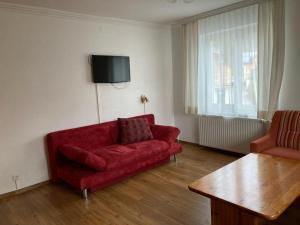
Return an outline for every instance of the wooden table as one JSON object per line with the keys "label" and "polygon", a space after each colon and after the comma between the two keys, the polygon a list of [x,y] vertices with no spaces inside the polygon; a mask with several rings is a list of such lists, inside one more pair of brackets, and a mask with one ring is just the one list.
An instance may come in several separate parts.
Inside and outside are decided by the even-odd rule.
{"label": "wooden table", "polygon": [[[288,159],[261,154],[248,154],[248,155],[208,175],[196,181],[189,185],[189,189],[194,192],[198,193],[211,199],[211,215],[212,225],[250,225],[265,224],[265,221],[272,221],[277,219],[300,195],[300,161]],[[299,221],[294,224],[300,224]],[[293,224],[292,220],[289,225]]]}

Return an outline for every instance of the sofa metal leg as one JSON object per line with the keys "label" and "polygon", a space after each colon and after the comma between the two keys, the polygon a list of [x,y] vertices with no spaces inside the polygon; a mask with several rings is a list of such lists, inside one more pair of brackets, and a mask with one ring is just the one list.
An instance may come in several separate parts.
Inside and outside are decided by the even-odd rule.
{"label": "sofa metal leg", "polygon": [[177,159],[175,154],[172,156],[174,157],[174,161],[177,162]]}
{"label": "sofa metal leg", "polygon": [[87,189],[84,189],[82,192],[84,199],[87,200],[88,198],[88,193]]}

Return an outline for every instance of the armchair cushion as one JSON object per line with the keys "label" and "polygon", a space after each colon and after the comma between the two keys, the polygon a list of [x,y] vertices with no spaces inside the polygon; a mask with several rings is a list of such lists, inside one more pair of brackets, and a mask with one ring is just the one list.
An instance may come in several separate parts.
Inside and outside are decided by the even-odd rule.
{"label": "armchair cushion", "polygon": [[277,139],[277,145],[281,147],[296,149],[300,150],[300,111],[284,111],[282,114]]}
{"label": "armchair cushion", "polygon": [[66,144],[59,147],[59,149],[62,155],[66,157],[68,159],[72,161],[76,162],[80,164],[88,167],[95,170],[100,171],[105,170],[106,165],[106,161],[103,158],[92,153],[75,146],[69,145]]}
{"label": "armchair cushion", "polygon": [[153,136],[147,119],[145,118],[135,118],[123,119],[119,118],[118,120],[120,129],[120,140],[121,144],[128,144],[153,139]]}

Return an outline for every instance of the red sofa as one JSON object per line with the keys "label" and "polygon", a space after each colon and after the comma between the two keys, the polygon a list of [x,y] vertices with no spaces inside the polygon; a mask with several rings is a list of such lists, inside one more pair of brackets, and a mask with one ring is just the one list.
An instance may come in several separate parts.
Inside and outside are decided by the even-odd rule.
{"label": "red sofa", "polygon": [[[155,125],[154,117],[152,114],[135,117],[133,118],[146,118],[150,126],[153,135],[153,139],[136,143],[125,145],[118,144],[118,136],[119,132],[118,121],[112,121],[94,125],[54,132],[47,134],[48,156],[50,175],[51,181],[55,182],[64,181],[73,187],[82,191],[86,197],[87,191],[91,192],[124,179],[141,171],[148,169],[166,162],[170,160],[170,156],[178,153],[182,151],[181,145],[175,142],[180,132],[178,128],[169,126]],[[60,148],[66,144],[78,147],[92,154],[101,154],[105,161],[105,168],[101,172],[64,157],[61,153]]]}
{"label": "red sofa", "polygon": [[255,141],[251,142],[250,146],[251,152],[262,153],[271,155],[300,160],[300,111],[277,111],[274,115],[272,121],[271,127],[265,136]]}

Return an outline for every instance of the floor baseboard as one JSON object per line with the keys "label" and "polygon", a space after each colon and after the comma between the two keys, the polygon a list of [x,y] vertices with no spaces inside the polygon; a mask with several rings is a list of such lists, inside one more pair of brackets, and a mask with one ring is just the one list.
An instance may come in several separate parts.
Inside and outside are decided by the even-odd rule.
{"label": "floor baseboard", "polygon": [[186,141],[179,140],[177,141],[181,144],[185,144],[197,146],[201,146],[199,144]]}
{"label": "floor baseboard", "polygon": [[219,152],[224,154],[233,155],[239,157],[241,157],[245,155],[244,153],[234,152],[229,150],[221,149],[205,146],[200,145],[196,143],[189,142],[180,140],[178,140],[178,143],[182,144],[191,145],[189,146],[194,146],[204,149],[214,151],[219,151]]}
{"label": "floor baseboard", "polygon": [[23,188],[21,188],[21,189],[6,193],[2,194],[0,194],[0,200],[3,199],[9,198],[15,196],[22,194],[35,189],[50,183],[50,181],[48,180],[43,182],[42,182]]}

